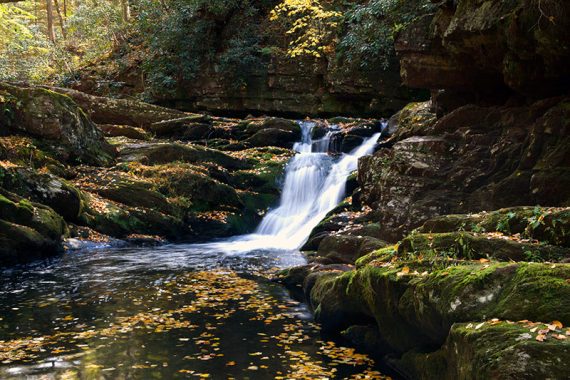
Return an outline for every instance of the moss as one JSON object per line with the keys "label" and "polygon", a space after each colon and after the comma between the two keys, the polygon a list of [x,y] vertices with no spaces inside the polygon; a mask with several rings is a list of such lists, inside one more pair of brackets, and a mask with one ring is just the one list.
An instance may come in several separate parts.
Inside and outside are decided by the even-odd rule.
{"label": "moss", "polygon": [[357,268],[363,267],[369,264],[374,261],[379,262],[388,262],[394,258],[397,251],[395,246],[392,246],[384,248],[375,251],[358,259],[355,264]]}
{"label": "moss", "polygon": [[487,258],[506,261],[546,261],[555,262],[567,259],[570,255],[567,249],[545,244],[539,244],[529,241],[525,241],[515,238],[493,234],[462,232],[452,232],[446,233],[412,234],[402,240],[398,250],[399,256],[412,258],[417,257],[447,257],[472,260],[487,259]]}
{"label": "moss", "polygon": [[[535,379],[542,378],[561,379],[566,377],[568,371],[563,364],[570,360],[570,343],[568,339],[557,340],[551,336],[541,343],[535,339],[537,333],[531,333],[533,324],[521,323],[491,322],[493,323],[472,323],[454,324],[445,345],[440,349],[431,353],[413,352],[408,353],[398,361],[397,366],[403,369],[409,377],[419,379],[436,379],[449,380],[473,378],[475,373],[477,378],[510,379]],[[537,325],[537,328],[544,328],[544,325]]]}
{"label": "moss", "polygon": [[545,208],[537,207],[519,207],[507,208],[495,211],[463,215],[447,215],[433,218],[424,223],[424,225],[417,230],[422,233],[441,233],[461,231],[480,233],[491,232],[500,232],[506,235],[520,234],[524,237],[538,240],[549,244],[570,247],[570,208]]}
{"label": "moss", "polygon": [[68,229],[62,217],[46,206],[34,203],[7,192],[0,188],[0,235],[0,266],[33,260],[55,254],[61,249],[62,238]]}

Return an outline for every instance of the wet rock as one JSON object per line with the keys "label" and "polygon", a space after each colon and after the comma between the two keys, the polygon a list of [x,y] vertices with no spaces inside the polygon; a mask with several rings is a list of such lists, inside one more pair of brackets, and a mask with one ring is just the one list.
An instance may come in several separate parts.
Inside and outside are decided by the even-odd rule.
{"label": "wet rock", "polygon": [[32,203],[0,188],[0,266],[5,266],[51,256],[62,250],[62,240],[66,230],[66,225],[63,218],[47,207],[36,203]]}

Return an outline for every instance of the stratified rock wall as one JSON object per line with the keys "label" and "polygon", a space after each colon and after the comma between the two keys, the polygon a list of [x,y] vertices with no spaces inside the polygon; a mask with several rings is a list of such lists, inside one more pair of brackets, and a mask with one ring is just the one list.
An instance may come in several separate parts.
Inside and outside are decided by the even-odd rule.
{"label": "stratified rock wall", "polygon": [[567,92],[570,81],[570,35],[570,4],[563,0],[510,0],[506,1],[478,0],[445,1],[436,13],[416,20],[413,24],[402,32],[396,44],[396,49],[400,56],[402,77],[406,85],[419,88],[473,91],[489,95],[498,90],[509,89],[517,93],[534,98],[549,96]]}
{"label": "stratified rock wall", "polygon": [[529,106],[513,107],[483,107],[472,105],[462,107],[437,120],[430,118],[426,103],[413,106],[411,114],[400,114],[401,128],[394,137],[395,143],[391,149],[382,149],[373,156],[363,158],[359,164],[359,179],[362,189],[362,201],[371,208],[383,227],[383,238],[394,242],[430,217],[445,214],[475,212],[513,206],[539,204],[545,206],[570,205],[570,169],[570,100],[566,98],[550,98]]}

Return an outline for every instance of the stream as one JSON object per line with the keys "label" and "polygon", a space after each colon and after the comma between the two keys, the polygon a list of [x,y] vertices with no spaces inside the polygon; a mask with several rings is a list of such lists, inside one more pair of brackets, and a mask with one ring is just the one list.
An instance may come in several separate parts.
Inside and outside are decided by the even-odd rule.
{"label": "stream", "polygon": [[306,263],[299,249],[315,226],[344,198],[346,179],[356,168],[358,158],[371,153],[380,135],[374,135],[351,153],[335,156],[327,154],[334,129],[321,139],[314,141],[311,136],[314,123],[302,122],[303,139],[294,146],[297,153],[287,165],[280,204],[268,212],[254,234],[204,244],[168,245],[156,247],[86,249],[68,252],[59,257],[30,265],[0,271],[0,379],[167,379],[190,378],[233,379],[385,379],[369,357],[322,336],[306,305],[293,300],[282,287],[267,280],[276,270]]}

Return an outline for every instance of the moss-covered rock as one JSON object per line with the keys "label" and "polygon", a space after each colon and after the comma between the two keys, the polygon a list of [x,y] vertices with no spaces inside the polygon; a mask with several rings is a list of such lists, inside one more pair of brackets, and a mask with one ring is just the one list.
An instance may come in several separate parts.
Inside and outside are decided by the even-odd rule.
{"label": "moss-covered rock", "polygon": [[[557,327],[553,330],[549,330],[548,325],[529,322],[518,323],[512,322],[489,321],[485,323],[459,323],[453,325],[445,344],[440,350],[429,353],[410,352],[394,363],[410,378],[419,379],[441,379],[445,380],[466,379],[562,379],[567,378],[568,370],[565,365],[570,359],[570,338],[567,338],[567,329]],[[547,332],[543,340],[537,340],[538,330]]]}
{"label": "moss-covered rock", "polygon": [[7,169],[0,169],[0,185],[10,191],[26,198],[50,207],[60,215],[67,221],[73,222],[77,220],[83,209],[83,199],[81,191],[64,179],[52,174],[36,171],[29,168],[15,166]]}
{"label": "moss-covered rock", "polygon": [[344,315],[367,316],[375,320],[386,347],[378,348],[391,352],[405,352],[418,347],[443,344],[453,323],[485,320],[491,318],[518,320],[526,319],[540,321],[560,320],[565,324],[570,323],[569,293],[570,289],[570,265],[566,264],[509,263],[483,264],[466,264],[459,261],[441,260],[437,262],[416,260],[410,261],[400,261],[394,258],[394,253],[388,248],[366,263],[361,259],[358,270],[324,280],[318,280],[310,296],[312,305],[320,311],[315,315],[327,327],[336,329],[340,325],[357,324]]}
{"label": "moss-covered rock", "polygon": [[210,162],[224,167],[230,169],[243,169],[248,167],[248,163],[232,157],[222,152],[195,145],[172,143],[147,143],[137,145],[124,147],[120,153],[121,160],[125,162],[137,162],[149,165],[165,164],[172,162],[205,163]]}
{"label": "moss-covered rock", "polygon": [[47,257],[56,253],[62,249],[62,240],[67,228],[63,218],[47,207],[27,200],[0,189],[0,266],[29,261],[40,258]]}
{"label": "moss-covered rock", "polygon": [[7,111],[0,113],[0,123],[13,133],[23,134],[43,139],[50,142],[61,159],[98,165],[106,165],[112,162],[115,151],[104,139],[102,133],[77,105],[71,98],[42,88],[31,88],[14,86],[0,83],[0,104]]}
{"label": "moss-covered rock", "polygon": [[534,207],[522,207],[508,208],[495,211],[461,215],[447,215],[433,218],[425,222],[423,226],[418,229],[419,232],[428,233],[439,233],[457,231],[468,231],[477,233],[492,232],[499,232],[506,235],[514,235],[518,234],[527,239],[535,239],[542,242],[565,247],[570,247],[570,209],[566,207],[562,208],[545,208],[538,206]]}
{"label": "moss-covered rock", "polygon": [[462,232],[417,234],[412,234],[402,240],[399,246],[398,253],[403,257],[448,257],[472,260],[485,259],[490,259],[502,261],[541,261],[558,262],[570,259],[570,249],[526,240],[497,233],[476,233],[460,231]]}
{"label": "moss-covered rock", "polygon": [[133,234],[154,235],[162,236],[172,240],[178,240],[190,237],[192,234],[190,227],[179,218],[156,211],[150,208],[134,207],[118,204],[100,197],[94,194],[86,193],[85,206],[85,210],[82,214],[79,221],[82,224],[104,234],[114,237],[123,238]]}

